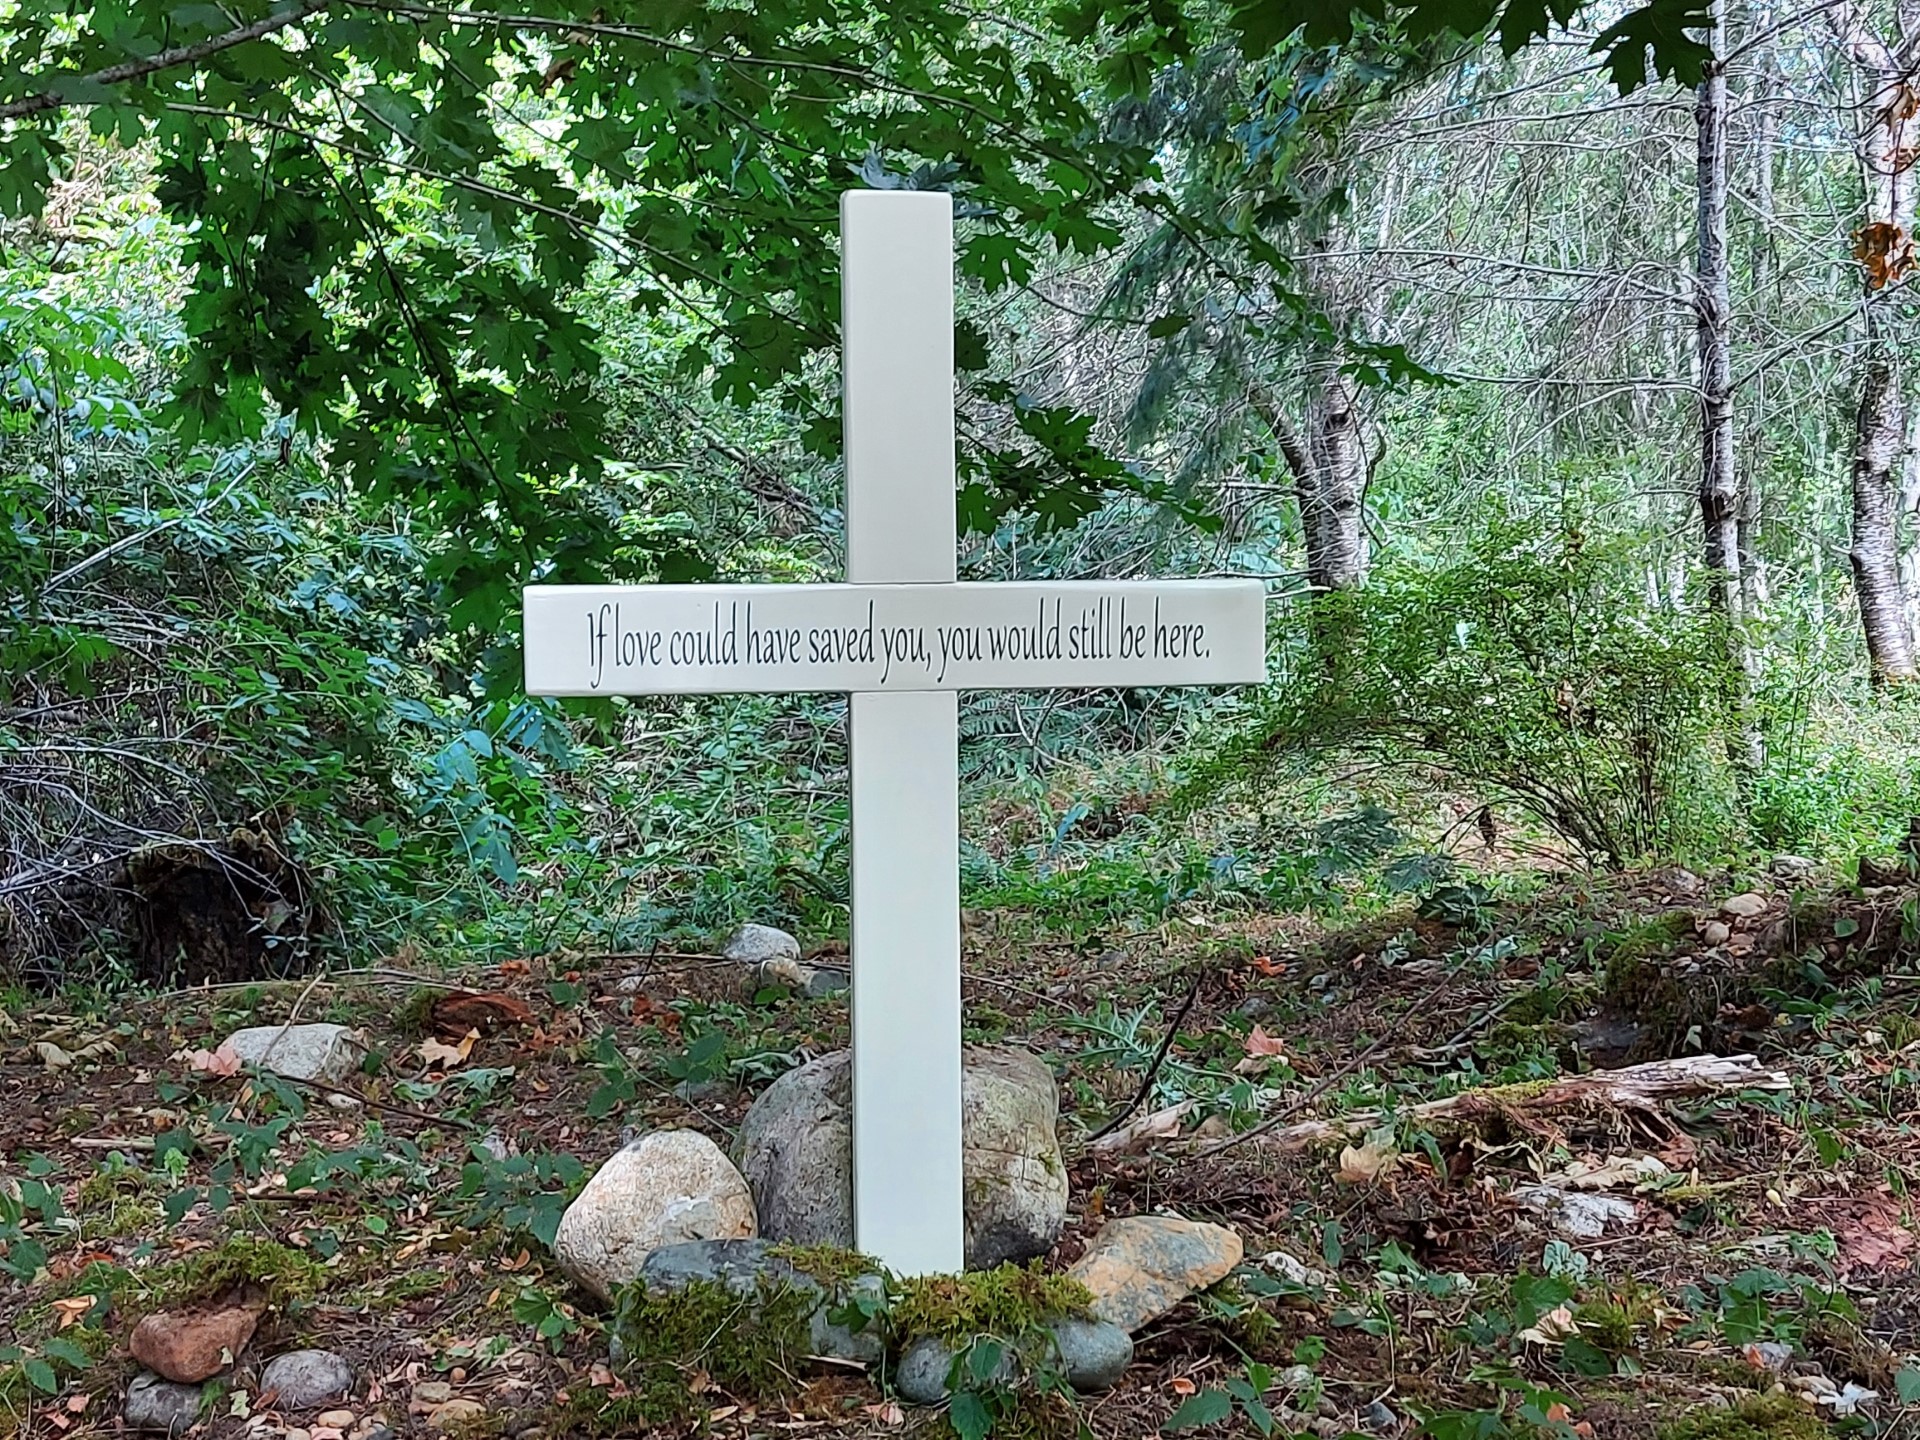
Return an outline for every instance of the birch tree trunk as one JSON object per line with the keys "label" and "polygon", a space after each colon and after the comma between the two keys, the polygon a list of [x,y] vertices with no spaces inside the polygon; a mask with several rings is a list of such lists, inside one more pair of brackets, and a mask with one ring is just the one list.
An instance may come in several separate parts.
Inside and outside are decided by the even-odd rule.
{"label": "birch tree trunk", "polygon": [[1856,71],[1862,103],[1856,119],[1857,149],[1865,190],[1864,224],[1856,236],[1856,258],[1861,262],[1867,299],[1865,333],[1851,470],[1852,524],[1850,560],[1874,682],[1903,683],[1919,678],[1899,565],[1898,514],[1908,432],[1906,381],[1901,353],[1875,300],[1875,292],[1905,277],[1914,265],[1915,159],[1920,142],[1920,100],[1910,62],[1902,59],[1907,40],[1920,37],[1920,0],[1901,0],[1897,8],[1900,39],[1891,44],[1869,28],[1865,14],[1850,4],[1829,10],[1830,20]]}
{"label": "birch tree trunk", "polygon": [[1717,58],[1708,62],[1696,100],[1698,213],[1695,305],[1701,403],[1702,460],[1699,499],[1712,606],[1728,625],[1729,643],[1738,652],[1742,602],[1740,526],[1741,496],[1735,458],[1729,275],[1728,271],[1727,88],[1724,66]]}
{"label": "birch tree trunk", "polygon": [[1290,421],[1274,392],[1256,384],[1248,398],[1274,438],[1289,468],[1300,515],[1308,578],[1316,592],[1351,590],[1364,582],[1369,563],[1363,511],[1367,466],[1362,423],[1352,382],[1330,361],[1318,389],[1309,399],[1305,437]]}
{"label": "birch tree trunk", "polygon": [[1864,633],[1875,679],[1881,683],[1916,679],[1913,646],[1899,564],[1897,529],[1899,485],[1907,436],[1907,406],[1890,348],[1877,338],[1869,341],[1876,352],[1868,359],[1857,416],[1852,471],[1852,538],[1850,556]]}
{"label": "birch tree trunk", "polygon": [[1363,429],[1353,382],[1329,362],[1319,390],[1309,405],[1310,479],[1296,479],[1310,579],[1317,590],[1332,591],[1356,588],[1364,581],[1369,562],[1362,510],[1367,469]]}

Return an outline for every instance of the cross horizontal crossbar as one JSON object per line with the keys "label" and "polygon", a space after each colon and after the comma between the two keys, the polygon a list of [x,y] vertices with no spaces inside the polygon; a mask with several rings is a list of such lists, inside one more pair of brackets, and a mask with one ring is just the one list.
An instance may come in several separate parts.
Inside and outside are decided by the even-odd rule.
{"label": "cross horizontal crossbar", "polygon": [[1257,683],[1264,678],[1264,589],[1258,581],[939,582],[916,584],[533,586],[524,591],[527,691],[544,695],[847,692],[1121,687]]}

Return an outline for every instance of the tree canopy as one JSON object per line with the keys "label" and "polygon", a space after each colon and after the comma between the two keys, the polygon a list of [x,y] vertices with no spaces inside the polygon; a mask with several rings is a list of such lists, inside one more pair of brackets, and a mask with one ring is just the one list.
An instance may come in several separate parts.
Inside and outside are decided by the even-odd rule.
{"label": "tree canopy", "polygon": [[[702,557],[683,546],[646,559],[597,520],[586,497],[606,458],[603,351],[579,286],[594,272],[620,274],[620,305],[675,316],[699,332],[680,362],[730,403],[773,396],[816,450],[836,446],[837,273],[829,252],[837,193],[852,185],[942,187],[963,197],[960,275],[985,292],[1022,287],[1048,254],[1090,255],[1118,244],[1128,212],[1155,210],[1217,270],[1237,244],[1277,261],[1247,219],[1176,211],[1149,138],[1114,129],[1064,63],[1075,43],[1095,42],[1110,93],[1145,94],[1157,69],[1219,40],[1198,5],[1077,3],[1057,11],[1058,31],[933,1],[796,0],[723,7],[672,0],[596,6],[304,0],[205,5],[133,0],[78,24],[57,0],[24,0],[0,24],[0,216],[39,214],[79,124],[152,157],[163,210],[188,228],[187,360],[174,388],[169,427],[182,445],[259,436],[269,424],[323,446],[331,464],[372,496],[403,494],[453,540],[434,561],[454,625],[494,626],[535,572],[588,581],[650,563],[668,578],[700,574]],[[1036,404],[982,376],[983,397],[1016,406],[1013,441],[964,431],[963,514],[978,526],[1017,506],[1077,519],[1111,488],[1171,493],[1102,453],[1074,413]],[[1566,17],[1567,4],[1365,0],[1351,9],[1262,0],[1233,8],[1232,31],[1255,59],[1371,33],[1470,35],[1492,25],[1512,50]],[[1699,13],[1683,0],[1651,0],[1599,40],[1622,86],[1643,80],[1642,57],[1682,80],[1697,72]],[[990,367],[987,335],[963,322],[959,363],[976,374]]]}

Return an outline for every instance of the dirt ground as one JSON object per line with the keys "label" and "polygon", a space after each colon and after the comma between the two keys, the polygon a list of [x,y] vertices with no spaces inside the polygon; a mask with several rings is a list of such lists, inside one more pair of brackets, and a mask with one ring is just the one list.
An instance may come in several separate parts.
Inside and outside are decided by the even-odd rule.
{"label": "dirt ground", "polygon": [[[1254,1381],[1262,1404],[1187,1433],[1692,1436],[1913,1431],[1920,1392],[1920,1289],[1908,1188],[1920,1158],[1920,964],[1912,891],[1760,886],[1751,899],[1676,871],[1603,883],[1564,879],[1499,905],[1468,888],[1346,926],[1221,913],[1140,931],[1060,933],[1018,912],[970,917],[966,988],[969,1039],[1031,1048],[1057,1072],[1072,1210],[1049,1265],[1068,1265],[1107,1218],[1156,1210],[1233,1226],[1248,1254],[1236,1277],[1143,1332],[1125,1383],[1031,1433],[1154,1435],[1193,1397]],[[232,1261],[271,1296],[260,1330],[219,1385],[201,1434],[343,1440],[396,1435],[638,1433],[607,1360],[605,1317],[559,1273],[542,1241],[567,1193],[635,1127],[693,1126],[726,1145],[754,1095],[791,1064],[847,1042],[846,1002],[766,993],[724,961],[658,951],[649,955],[562,954],[439,974],[411,955],[369,971],[159,995],[10,996],[0,1016],[0,1263],[0,1431],[71,1438],[118,1428],[132,1325]],[[659,1432],[758,1435],[951,1433],[942,1414],[900,1409],[875,1376],[799,1375],[786,1395],[727,1394],[692,1364],[686,1382],[704,1416]],[[223,1074],[211,1051],[236,1027],[291,1018],[357,1025],[372,1052],[343,1109],[324,1091]],[[1644,1105],[1558,1096],[1545,1081],[1703,1053],[1749,1055],[1785,1083],[1724,1088]],[[277,1412],[258,1387],[261,1358],[298,1345],[334,1349],[353,1363],[356,1391],[329,1423]],[[1127,1144],[1089,1144],[1151,1076]],[[1319,1144],[1289,1127],[1359,1115],[1349,1133]],[[1475,1099],[1453,1114],[1408,1111],[1462,1093]],[[1176,1040],[1152,1069],[1168,1020],[1185,1005]]]}

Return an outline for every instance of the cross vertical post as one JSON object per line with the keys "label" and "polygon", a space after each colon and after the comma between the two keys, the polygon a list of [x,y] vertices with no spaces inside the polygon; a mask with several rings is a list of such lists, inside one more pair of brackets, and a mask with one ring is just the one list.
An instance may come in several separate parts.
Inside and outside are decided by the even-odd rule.
{"label": "cross vertical post", "polygon": [[[961,1026],[956,693],[929,690],[855,693],[849,697],[851,780],[852,1149],[856,1245],[901,1274],[958,1273],[964,1260],[961,1136]],[[944,193],[857,191],[842,196],[843,396],[848,581],[950,583],[956,579],[956,514],[954,449],[952,207]]]}

